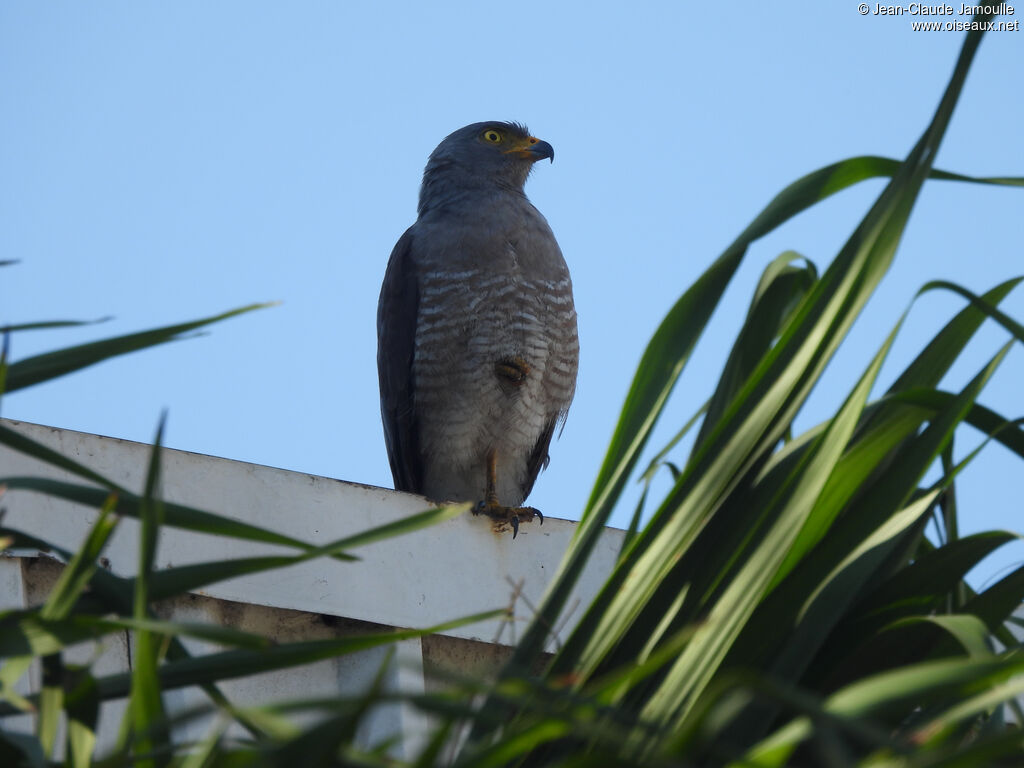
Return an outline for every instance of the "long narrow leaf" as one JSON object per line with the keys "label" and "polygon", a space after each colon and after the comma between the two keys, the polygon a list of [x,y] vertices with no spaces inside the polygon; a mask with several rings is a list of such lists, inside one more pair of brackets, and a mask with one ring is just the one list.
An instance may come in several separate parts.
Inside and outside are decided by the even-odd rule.
{"label": "long narrow leaf", "polygon": [[[166,719],[158,673],[161,653],[159,638],[146,628],[140,626],[134,633],[134,646],[132,655],[131,690],[125,724],[122,728],[122,745],[127,734],[134,730],[136,750],[142,754],[165,750],[170,740],[170,733],[165,724]],[[162,441],[166,418],[166,412],[161,417],[151,451],[151,456],[147,470],[145,486],[139,507],[140,516],[137,575],[134,583],[133,620],[144,623],[148,617],[150,604],[149,585],[154,569],[159,532],[163,521],[163,506],[159,497]],[[167,760],[143,759],[139,764],[144,768],[151,768],[165,764]],[[130,722],[132,731],[126,726]]]}
{"label": "long narrow leaf", "polygon": [[[530,625],[508,665],[511,672],[528,666],[547,640],[547,627],[557,624],[557,620],[654,426],[705,325],[750,244],[813,205],[846,188],[867,179],[895,175],[902,165],[898,161],[875,156],[860,156],[819,169],[793,183],[777,195],[671,309],[644,352],[586,509],[572,544],[544,596],[536,620]],[[1015,178],[973,178],[928,168],[924,172],[934,178],[1022,186],[1024,180]]]}
{"label": "long narrow leaf", "polygon": [[[254,525],[180,504],[164,503],[164,524],[181,529],[212,535],[280,545],[307,551],[315,549],[313,545]],[[0,479],[0,483],[13,490],[27,490],[41,493],[92,507],[99,507],[109,494],[108,490],[43,478],[29,477],[8,477]],[[118,513],[125,517],[140,518],[141,497],[122,489],[118,491]],[[352,559],[343,556],[338,559]]]}
{"label": "long narrow leaf", "polygon": [[[157,668],[162,691],[214,681],[222,681],[310,663],[337,656],[357,652],[403,640],[416,638],[491,619],[503,614],[505,609],[496,609],[419,630],[403,630],[331,639],[282,644],[268,649],[238,649],[168,662]],[[130,674],[119,674],[98,680],[102,699],[117,698],[125,695],[130,687]]]}
{"label": "long narrow leaf", "polygon": [[[1018,654],[995,659],[966,660],[954,659],[923,663],[881,674],[854,684],[830,697],[826,705],[828,711],[850,717],[862,717],[885,708],[891,708],[898,701],[917,701],[923,696],[942,694],[948,701],[968,691],[976,691],[1000,684],[1024,673],[1024,656]],[[747,759],[762,768],[784,765],[797,744],[810,734],[810,721],[801,718],[787,725],[765,740],[748,754]],[[744,763],[737,763],[733,768],[740,768]]]}
{"label": "long narrow leaf", "polygon": [[95,320],[87,321],[74,321],[70,320],[48,321],[7,325],[0,326],[0,334],[6,333],[27,331],[28,330],[48,330],[52,329],[74,327],[102,323],[110,320],[109,316]]}
{"label": "long narrow leaf", "polygon": [[681,654],[657,692],[650,699],[642,714],[646,719],[664,724],[675,721],[678,726],[692,705],[695,698],[706,686],[772,580],[776,570],[782,563],[789,547],[803,526],[828,478],[834,469],[855,428],[882,364],[896,336],[897,325],[813,451],[793,474],[791,494],[779,495],[778,502],[785,505],[776,523],[765,535],[760,545],[711,609],[706,624],[697,631],[693,640]]}
{"label": "long narrow leaf", "polygon": [[116,337],[43,354],[12,363],[9,368],[6,384],[6,391],[11,392],[82,369],[109,358],[183,338],[185,334],[211,324],[251,311],[271,306],[271,302],[250,305],[199,320]]}

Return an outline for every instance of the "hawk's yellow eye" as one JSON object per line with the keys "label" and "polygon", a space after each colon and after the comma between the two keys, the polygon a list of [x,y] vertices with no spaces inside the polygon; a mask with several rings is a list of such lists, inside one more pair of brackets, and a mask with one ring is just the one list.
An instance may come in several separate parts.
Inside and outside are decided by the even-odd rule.
{"label": "hawk's yellow eye", "polygon": [[501,142],[502,138],[501,134],[494,130],[485,130],[482,135],[484,139],[488,142],[497,144]]}

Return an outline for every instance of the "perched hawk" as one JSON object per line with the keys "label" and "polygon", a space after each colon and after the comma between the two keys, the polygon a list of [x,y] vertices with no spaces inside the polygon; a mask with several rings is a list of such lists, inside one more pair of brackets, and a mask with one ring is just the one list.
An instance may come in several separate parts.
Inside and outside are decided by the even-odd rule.
{"label": "perched hawk", "polygon": [[396,489],[419,493],[438,501],[479,501],[474,511],[511,524],[515,537],[520,523],[541,513],[523,505],[546,461],[554,429],[564,420],[574,394],[578,363],[577,323],[568,269],[547,221],[525,196],[523,187],[535,161],[555,156],[551,145],[530,135],[524,125],[484,121],[457,130],[442,141],[427,161],[420,191],[417,221],[401,236],[390,257],[378,304],[378,367],[385,438]]}

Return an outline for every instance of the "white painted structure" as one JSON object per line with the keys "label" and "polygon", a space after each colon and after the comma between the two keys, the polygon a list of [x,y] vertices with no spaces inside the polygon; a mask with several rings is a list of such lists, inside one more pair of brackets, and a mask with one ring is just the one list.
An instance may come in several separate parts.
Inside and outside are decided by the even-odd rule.
{"label": "white painted structure", "polygon": [[[495,669],[538,603],[574,533],[576,523],[547,516],[543,525],[523,523],[518,538],[494,531],[490,520],[466,514],[430,528],[359,548],[360,562],[346,563],[322,558],[286,568],[218,583],[189,598],[161,605],[160,614],[173,619],[217,622],[283,640],[314,639],[394,627],[423,628],[487,610],[511,606],[515,618],[465,626],[419,640],[402,641],[387,674],[387,684],[395,690],[421,691],[432,686],[432,672],[450,669],[473,674]],[[318,546],[429,508],[423,497],[180,451],[165,449],[162,454],[162,498],[252,523]],[[221,688],[236,703],[359,693],[380,670],[387,651],[379,649],[291,670],[227,682]],[[147,445],[2,419],[3,425],[55,450],[124,487],[141,493],[151,448]],[[80,546],[98,511],[41,494],[10,490],[2,497],[5,524],[74,551]],[[160,567],[287,552],[284,548],[167,528],[162,531],[157,558]],[[0,610],[40,603],[61,567],[44,553],[19,551],[0,557]],[[622,543],[622,531],[607,529],[569,604],[578,606],[558,633],[563,638],[609,573]],[[362,737],[368,744],[401,733],[405,750],[414,750],[425,725],[412,707],[396,705],[376,713]],[[104,553],[114,573],[131,576],[136,570],[138,528],[134,520],[123,519]],[[33,476],[83,483],[80,479],[0,445],[0,477]],[[129,638],[121,635],[105,645],[95,672],[107,674],[130,669]],[[124,702],[104,704],[100,747],[114,740]],[[206,699],[197,688],[168,693],[168,704],[177,710]],[[206,726],[198,722],[183,737],[202,737]],[[31,691],[38,688],[38,669],[26,681]],[[81,647],[82,659],[92,658],[94,647]],[[186,643],[192,652],[203,652],[201,643]]]}

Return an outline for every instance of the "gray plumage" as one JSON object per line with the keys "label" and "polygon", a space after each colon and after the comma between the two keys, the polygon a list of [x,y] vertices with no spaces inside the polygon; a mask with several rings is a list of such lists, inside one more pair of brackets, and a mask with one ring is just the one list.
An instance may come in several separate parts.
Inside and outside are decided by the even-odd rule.
{"label": "gray plumage", "polygon": [[[565,418],[574,393],[578,362],[577,324],[568,269],[547,221],[525,196],[523,188],[535,160],[554,157],[552,148],[515,123],[489,122],[470,125],[452,133],[431,154],[423,176],[416,222],[403,234],[390,256],[378,306],[378,363],[384,431],[395,487],[437,500],[497,501],[504,507],[519,507],[530,493],[540,469],[547,463],[549,443],[558,424]],[[494,488],[488,488],[489,456],[494,470]]]}

